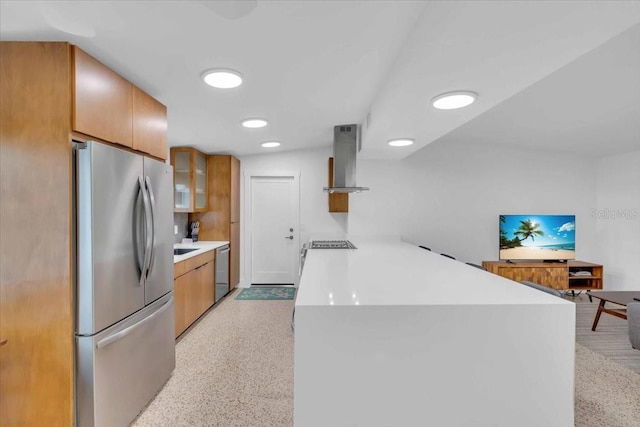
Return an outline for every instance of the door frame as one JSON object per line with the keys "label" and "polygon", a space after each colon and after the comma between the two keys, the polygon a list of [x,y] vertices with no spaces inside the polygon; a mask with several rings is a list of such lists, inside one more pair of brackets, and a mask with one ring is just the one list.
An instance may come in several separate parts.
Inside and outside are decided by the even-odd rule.
{"label": "door frame", "polygon": [[[241,223],[241,239],[244,256],[240,258],[245,261],[242,269],[244,273],[245,280],[241,280],[241,286],[250,287],[252,280],[252,214],[252,178],[268,178],[289,177],[293,178],[296,209],[294,221],[294,239],[300,247],[300,170],[271,170],[267,171],[259,169],[243,171],[244,202],[243,204],[244,210]],[[299,261],[298,257],[295,257],[294,270],[294,286],[298,286],[299,277],[296,273]]]}

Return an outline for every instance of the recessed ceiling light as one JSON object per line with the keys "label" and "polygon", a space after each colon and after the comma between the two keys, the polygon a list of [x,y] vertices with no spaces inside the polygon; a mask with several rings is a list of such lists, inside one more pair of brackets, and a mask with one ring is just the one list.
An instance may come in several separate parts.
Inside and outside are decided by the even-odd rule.
{"label": "recessed ceiling light", "polygon": [[444,110],[461,108],[469,105],[473,103],[477,98],[478,94],[470,91],[456,91],[444,93],[433,98],[432,101],[433,106],[438,109],[444,109]]}
{"label": "recessed ceiling light", "polygon": [[233,70],[227,69],[213,69],[205,71],[202,75],[202,79],[209,85],[213,87],[224,89],[234,88],[242,84],[242,75],[238,72]]}
{"label": "recessed ceiling light", "polygon": [[415,142],[414,139],[406,138],[400,138],[402,139],[397,139],[389,140],[388,143],[390,146],[399,147],[412,145]]}
{"label": "recessed ceiling light", "polygon": [[270,141],[268,142],[264,142],[260,145],[263,147],[266,148],[274,148],[280,146],[280,142],[274,141]]}
{"label": "recessed ceiling light", "polygon": [[259,128],[267,126],[268,123],[266,119],[258,118],[250,118],[246,119],[243,119],[241,123],[243,127],[250,128]]}

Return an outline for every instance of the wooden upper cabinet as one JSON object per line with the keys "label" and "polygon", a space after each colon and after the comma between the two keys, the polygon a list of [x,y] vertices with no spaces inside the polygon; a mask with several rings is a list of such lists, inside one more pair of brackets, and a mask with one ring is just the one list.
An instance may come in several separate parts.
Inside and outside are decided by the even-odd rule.
{"label": "wooden upper cabinet", "polygon": [[230,222],[235,223],[240,221],[240,162],[236,157],[231,156],[231,174],[230,213]]}
{"label": "wooden upper cabinet", "polygon": [[77,47],[73,45],[72,53],[74,84],[73,109],[72,127],[75,131],[107,141],[123,145],[129,147],[133,147],[133,114],[132,97],[133,85],[103,64]]}
{"label": "wooden upper cabinet", "polygon": [[208,192],[207,189],[207,159],[205,155],[193,148],[189,147],[175,147],[170,149],[170,162],[174,169],[174,212],[203,212],[207,211]]}
{"label": "wooden upper cabinet", "polygon": [[207,210],[208,195],[207,192],[207,157],[203,154],[194,150],[193,155],[194,168],[193,166],[194,174],[193,185],[194,191],[193,193],[195,197],[194,204],[194,212],[203,212]]}
{"label": "wooden upper cabinet", "polygon": [[[349,209],[349,193],[329,193],[328,196],[329,208],[329,212],[334,213],[347,213]],[[329,177],[328,182],[328,186],[332,187],[334,183],[334,159],[330,156],[328,164],[328,171]]]}
{"label": "wooden upper cabinet", "polygon": [[231,156],[225,155],[210,155],[207,162],[208,174],[208,211],[202,215],[199,215],[196,219],[200,221],[200,233],[199,238],[202,240],[229,240],[229,225],[231,222],[231,209],[230,205],[231,187]]}
{"label": "wooden upper cabinet", "polygon": [[166,159],[167,155],[167,110],[165,106],[149,95],[137,87],[133,85],[133,149],[144,152],[161,159]]}
{"label": "wooden upper cabinet", "polygon": [[76,46],[72,46],[73,94],[72,126],[74,131],[106,141],[126,146],[161,159],[167,159],[167,110],[165,106],[88,54]]}

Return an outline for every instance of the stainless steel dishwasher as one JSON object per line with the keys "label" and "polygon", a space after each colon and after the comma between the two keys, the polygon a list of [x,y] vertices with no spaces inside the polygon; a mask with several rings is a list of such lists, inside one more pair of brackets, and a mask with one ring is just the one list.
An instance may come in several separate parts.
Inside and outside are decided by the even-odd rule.
{"label": "stainless steel dishwasher", "polygon": [[215,289],[215,302],[219,300],[229,292],[229,245],[225,245],[216,249],[216,258]]}

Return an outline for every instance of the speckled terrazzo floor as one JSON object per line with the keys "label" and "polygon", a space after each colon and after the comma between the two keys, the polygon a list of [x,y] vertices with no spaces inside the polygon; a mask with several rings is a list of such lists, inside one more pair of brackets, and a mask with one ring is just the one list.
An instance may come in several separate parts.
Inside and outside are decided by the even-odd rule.
{"label": "speckled terrazzo floor", "polygon": [[576,358],[575,425],[581,427],[640,427],[640,374],[614,362],[576,343]]}
{"label": "speckled terrazzo floor", "polygon": [[276,427],[293,426],[293,337],[290,327],[290,319],[294,302],[290,300],[274,301],[235,301],[236,290],[219,303],[176,344],[176,368],[172,376],[163,389],[132,425],[141,427],[176,426],[203,426],[232,427],[251,426]]}
{"label": "speckled terrazzo floor", "polygon": [[[176,347],[176,370],[164,388],[132,425],[138,427],[191,426],[248,427],[291,427],[293,423],[293,338],[289,325],[293,300],[269,301],[249,301],[235,300],[237,289],[217,305],[179,341]],[[579,427],[640,427],[640,375],[576,343],[576,366],[575,425]]]}

